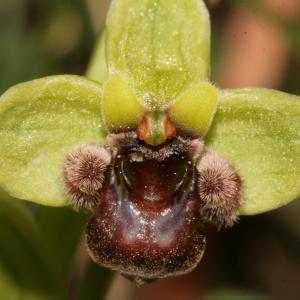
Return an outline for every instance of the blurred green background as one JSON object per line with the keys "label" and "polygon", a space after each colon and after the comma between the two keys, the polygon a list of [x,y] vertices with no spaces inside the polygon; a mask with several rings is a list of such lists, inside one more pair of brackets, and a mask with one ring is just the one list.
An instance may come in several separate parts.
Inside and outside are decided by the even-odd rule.
{"label": "blurred green background", "polygon": [[[126,281],[115,282],[110,289],[113,273],[91,263],[86,255],[82,239],[82,234],[88,215],[75,213],[70,208],[47,208],[13,199],[1,191],[0,210],[0,299],[8,300],[31,299],[103,299],[108,291],[107,299],[181,299],[185,300],[194,299],[230,300],[267,299],[298,300],[300,296],[300,201],[296,201],[280,210],[252,217],[242,217],[237,225],[232,228],[218,233],[212,229],[208,236],[208,245],[205,257],[197,270],[190,275],[175,279],[166,280],[138,289]],[[0,93],[17,83],[53,74],[84,74],[98,34],[102,30],[109,1],[100,0],[0,0]],[[231,78],[223,59],[234,60],[230,51],[231,41],[239,49],[239,33],[230,32],[231,28],[244,31],[246,41],[250,41],[251,30],[245,31],[239,26],[230,25],[239,14],[240,9],[270,22],[283,37],[281,44],[283,50],[278,55],[284,62],[280,71],[280,78],[270,82],[270,86],[300,95],[300,17],[288,16],[269,10],[259,1],[207,1],[212,17],[212,56],[213,66],[212,77],[214,82],[220,82],[222,86],[229,86],[225,79]],[[232,64],[232,69],[236,71],[236,80],[241,79],[240,66]],[[262,78],[271,78],[275,70],[267,69]],[[251,39],[255,42],[255,36],[251,34]],[[231,83],[237,82],[233,76]],[[273,61],[275,66],[281,62]],[[244,59],[252,60],[251,56]]]}

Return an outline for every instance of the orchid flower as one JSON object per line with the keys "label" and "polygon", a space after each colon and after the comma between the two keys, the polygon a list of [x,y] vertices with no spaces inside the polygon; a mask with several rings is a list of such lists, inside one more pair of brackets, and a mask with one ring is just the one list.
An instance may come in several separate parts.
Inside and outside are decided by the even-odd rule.
{"label": "orchid flower", "polygon": [[86,76],[63,75],[47,77],[16,85],[3,94],[0,101],[0,186],[14,197],[43,205],[56,206],[70,205],[77,210],[89,210],[93,213],[86,229],[86,243],[89,254],[96,263],[118,271],[138,284],[169,276],[184,274],[194,269],[202,258],[205,248],[206,224],[213,224],[219,229],[232,226],[241,215],[252,215],[273,210],[297,198],[300,194],[300,98],[283,92],[259,88],[249,88],[222,90],[210,81],[210,19],[203,0],[113,0],[108,14],[105,31],[97,46]]}

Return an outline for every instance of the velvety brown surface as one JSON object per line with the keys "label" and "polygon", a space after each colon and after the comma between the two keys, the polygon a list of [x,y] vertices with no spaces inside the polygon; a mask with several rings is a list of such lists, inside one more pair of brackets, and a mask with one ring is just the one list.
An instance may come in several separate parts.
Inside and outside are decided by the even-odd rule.
{"label": "velvety brown surface", "polygon": [[101,202],[87,228],[86,233],[87,244],[91,256],[97,263],[119,271],[137,282],[182,274],[186,273],[195,267],[201,259],[205,246],[205,239],[199,212],[200,202],[197,194],[193,163],[183,154],[172,155],[162,161],[152,160],[146,160],[137,153],[119,156],[113,169],[107,178],[101,191]]}

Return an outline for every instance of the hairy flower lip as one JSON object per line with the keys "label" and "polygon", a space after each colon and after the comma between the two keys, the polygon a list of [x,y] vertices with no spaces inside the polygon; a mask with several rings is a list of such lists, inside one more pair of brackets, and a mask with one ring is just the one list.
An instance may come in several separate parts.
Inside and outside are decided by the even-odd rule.
{"label": "hairy flower lip", "polygon": [[[217,215],[217,225],[228,224],[235,218],[240,201],[235,202],[232,210],[226,210],[227,202],[233,201],[228,194],[228,189],[224,188],[220,197],[212,192],[209,184],[216,178],[231,182],[239,192],[239,183],[233,179],[240,179],[235,170],[224,158],[207,150],[200,139],[188,139],[178,136],[158,146],[151,146],[140,140],[134,132],[109,135],[105,145],[101,147],[110,154],[111,159],[110,164],[106,170],[102,187],[99,191],[99,201],[92,218],[86,227],[86,242],[89,254],[96,263],[118,271],[139,284],[160,278],[185,274],[193,270],[199,263],[203,255],[205,247],[205,225],[211,221],[210,215]],[[209,199],[214,195],[215,201],[211,204]],[[206,210],[207,205],[211,207],[211,211]],[[205,192],[205,198],[199,191]],[[198,180],[203,175],[205,180]]]}
{"label": "hairy flower lip", "polygon": [[89,253],[95,262],[120,272],[133,280],[152,280],[165,277],[184,274],[195,268],[201,259],[205,248],[205,237],[203,233],[203,223],[199,215],[200,203],[197,193],[196,169],[195,164],[203,145],[199,142],[187,141],[180,138],[173,139],[162,146],[156,147],[149,146],[138,140],[134,134],[126,134],[109,137],[107,144],[114,154],[113,166],[106,175],[106,179],[100,192],[101,201],[86,229],[86,240]]}

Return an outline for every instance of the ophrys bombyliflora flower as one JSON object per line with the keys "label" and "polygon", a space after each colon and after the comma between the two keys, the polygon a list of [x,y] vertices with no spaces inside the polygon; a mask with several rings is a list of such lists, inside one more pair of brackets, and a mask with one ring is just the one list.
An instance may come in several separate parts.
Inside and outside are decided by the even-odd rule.
{"label": "ophrys bombyliflora flower", "polygon": [[240,214],[253,214],[276,208],[299,196],[299,138],[300,110],[299,97],[264,89],[219,90],[209,82],[209,51],[210,45],[209,16],[202,1],[194,0],[182,1],[114,0],[108,18],[104,40],[96,54],[87,76],[91,79],[75,76],[54,76],[19,85],[6,92],[2,97],[0,106],[1,186],[16,197],[49,205],[63,205],[69,201],[78,209],[87,208],[93,211],[94,215],[87,228],[87,245],[92,258],[97,262],[117,270],[138,282],[185,273],[194,268],[202,257],[205,246],[204,223],[212,223],[219,227],[232,225]]}

